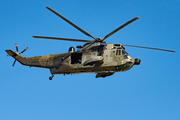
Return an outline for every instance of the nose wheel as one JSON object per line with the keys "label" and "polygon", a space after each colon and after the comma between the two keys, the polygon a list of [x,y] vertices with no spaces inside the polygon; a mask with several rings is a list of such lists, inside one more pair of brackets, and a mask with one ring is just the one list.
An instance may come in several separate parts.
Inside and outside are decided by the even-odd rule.
{"label": "nose wheel", "polygon": [[54,76],[55,75],[53,75],[49,77],[49,80],[52,80]]}

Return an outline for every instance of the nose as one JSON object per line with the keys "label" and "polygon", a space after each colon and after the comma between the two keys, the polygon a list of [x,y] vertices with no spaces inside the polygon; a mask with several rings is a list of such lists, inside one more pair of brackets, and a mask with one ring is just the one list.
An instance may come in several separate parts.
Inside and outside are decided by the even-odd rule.
{"label": "nose", "polygon": [[140,59],[134,59],[134,65],[139,65],[141,61]]}

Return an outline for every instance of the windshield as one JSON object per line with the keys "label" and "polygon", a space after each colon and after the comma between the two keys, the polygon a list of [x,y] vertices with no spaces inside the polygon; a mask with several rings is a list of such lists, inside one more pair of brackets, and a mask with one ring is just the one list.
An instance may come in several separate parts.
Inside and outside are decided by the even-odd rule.
{"label": "windshield", "polygon": [[124,54],[129,55],[126,51],[127,50],[122,50],[122,55],[126,55]]}

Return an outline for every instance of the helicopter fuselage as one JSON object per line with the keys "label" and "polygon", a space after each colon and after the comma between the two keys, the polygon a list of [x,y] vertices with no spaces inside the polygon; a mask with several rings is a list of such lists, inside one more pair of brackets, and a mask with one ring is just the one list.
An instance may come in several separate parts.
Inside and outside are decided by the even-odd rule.
{"label": "helicopter fuselage", "polygon": [[[78,52],[72,53],[67,56],[64,56],[60,55],[62,59],[62,57],[66,57],[62,62],[62,63],[59,67],[53,68],[50,69],[51,73],[54,74],[67,74],[86,73],[92,73],[111,72],[115,72],[126,71],[130,69],[134,64],[134,59],[132,59],[124,49],[117,46],[117,44],[108,44],[110,45],[100,46],[95,46],[91,48],[88,52]],[[102,46],[102,50],[98,51],[99,48],[100,50]],[[93,50],[94,48],[94,52]]]}
{"label": "helicopter fuselage", "polygon": [[[97,43],[93,44],[89,43],[90,44],[85,44],[82,48],[75,52],[76,51],[71,50],[67,53],[58,54],[54,54],[42,56],[30,57],[24,57],[15,52],[10,51],[12,50],[7,50],[7,53],[13,57],[22,64],[27,66],[36,67],[46,68],[50,69],[51,74],[69,74],[90,73],[98,73],[101,77],[105,77],[114,74],[115,72],[119,72],[126,71],[133,67],[133,65],[141,64],[139,59],[132,59],[125,49],[121,44],[107,44]],[[86,48],[84,52],[83,48]]]}

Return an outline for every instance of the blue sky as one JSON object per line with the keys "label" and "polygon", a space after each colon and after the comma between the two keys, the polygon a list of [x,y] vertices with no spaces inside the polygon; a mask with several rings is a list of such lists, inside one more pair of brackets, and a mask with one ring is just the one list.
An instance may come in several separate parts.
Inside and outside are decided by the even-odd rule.
{"label": "blue sky", "polygon": [[[180,0],[160,0],[156,1],[148,0],[130,0],[126,1],[118,0],[93,0],[89,1],[73,0],[19,0],[17,1],[9,0],[0,1],[0,23],[0,38],[1,42],[0,53],[1,57],[0,61],[1,65],[0,69],[1,73],[0,86],[0,119],[3,120],[30,120],[34,119],[37,120],[41,119],[48,120],[100,120],[157,120],[180,120],[180,90],[179,61],[180,57],[179,53],[180,23]],[[67,52],[70,46],[84,45],[82,43],[76,42],[45,40],[32,38],[32,35],[40,35],[58,37],[84,39],[91,39],[83,34],[55,15],[45,8],[47,5],[95,37],[103,37],[118,27],[136,16],[140,17],[140,19],[127,26],[116,33],[112,36],[106,39],[107,42],[114,43],[120,43],[162,48],[175,50],[177,53],[171,53],[160,51],[126,47],[127,52],[134,58],[140,58],[142,63],[138,66],[134,66],[131,70],[124,72],[116,73],[111,77],[95,79],[95,74],[69,75],[55,75],[52,81],[48,80],[50,73],[48,69],[34,68],[23,66],[17,62],[12,68],[13,58],[6,56],[6,49],[16,50],[14,44],[18,44],[20,51],[28,46],[30,48],[22,55],[27,57],[41,55],[63,53]]]}

